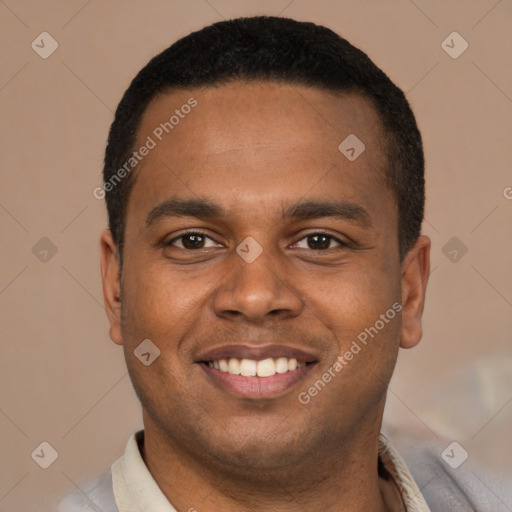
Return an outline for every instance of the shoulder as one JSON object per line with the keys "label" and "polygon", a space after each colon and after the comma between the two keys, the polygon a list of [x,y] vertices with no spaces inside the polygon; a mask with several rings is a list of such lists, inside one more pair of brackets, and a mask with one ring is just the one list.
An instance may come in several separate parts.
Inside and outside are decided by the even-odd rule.
{"label": "shoulder", "polygon": [[399,451],[432,512],[444,512],[448,510],[455,510],[459,512],[483,512],[507,510],[504,504],[512,501],[512,492],[510,486],[510,473],[498,471],[480,458],[470,447],[464,447],[459,443],[445,439],[432,440],[396,432],[392,439],[399,447]]}
{"label": "shoulder", "polygon": [[58,504],[57,512],[118,512],[113,493],[111,469],[108,470],[71,493],[65,496]]}

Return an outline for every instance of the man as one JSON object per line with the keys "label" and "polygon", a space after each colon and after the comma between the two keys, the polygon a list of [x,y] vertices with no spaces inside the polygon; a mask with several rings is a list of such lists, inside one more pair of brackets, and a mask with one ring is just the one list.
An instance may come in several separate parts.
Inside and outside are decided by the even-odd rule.
{"label": "man", "polygon": [[428,505],[398,454],[380,432],[386,393],[400,347],[409,348],[419,343],[429,264],[430,239],[420,234],[424,205],[424,161],[420,134],[405,96],[367,56],[327,28],[282,18],[260,17],[220,22],[187,36],[151,60],[130,85],[118,107],[106,151],[103,187],[94,193],[106,197],[110,227],[101,236],[103,290],[112,340],[123,347],[129,373],[142,406],[144,429],[130,438],[124,455],[92,486],[88,497],[71,498],[63,510],[168,511],[429,511]]}

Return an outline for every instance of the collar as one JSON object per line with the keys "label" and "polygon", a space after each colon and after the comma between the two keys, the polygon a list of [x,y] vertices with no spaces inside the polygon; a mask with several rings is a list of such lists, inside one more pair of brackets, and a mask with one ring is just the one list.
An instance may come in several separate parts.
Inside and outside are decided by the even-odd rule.
{"label": "collar", "polygon": [[403,460],[387,438],[383,434],[379,434],[379,457],[386,471],[390,475],[399,491],[404,505],[405,512],[431,512],[417,485]]}
{"label": "collar", "polygon": [[[144,462],[140,451],[144,438],[144,431],[140,430],[130,436],[123,456],[111,466],[114,496],[119,512],[177,512],[167,499],[152,476]],[[379,457],[385,469],[389,474],[399,490],[406,512],[431,512],[415,482],[401,457],[384,435],[380,434],[379,439]]]}
{"label": "collar", "polygon": [[144,439],[144,431],[140,430],[130,436],[123,456],[114,463],[111,468],[113,485],[113,490],[116,503],[119,512],[177,512],[175,508],[171,505],[151,475],[140,453],[139,444],[141,447]]}

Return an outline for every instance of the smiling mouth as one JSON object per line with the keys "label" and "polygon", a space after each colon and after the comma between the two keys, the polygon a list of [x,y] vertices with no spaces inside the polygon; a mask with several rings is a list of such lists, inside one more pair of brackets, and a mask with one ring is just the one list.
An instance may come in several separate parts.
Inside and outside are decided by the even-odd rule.
{"label": "smiling mouth", "polygon": [[264,378],[271,377],[277,374],[282,374],[295,371],[304,367],[308,364],[313,364],[302,361],[299,361],[295,358],[278,357],[280,358],[268,358],[261,360],[231,358],[202,362],[210,368],[232,375],[240,375],[244,377],[259,377]]}
{"label": "smiling mouth", "polygon": [[277,344],[261,345],[248,345],[240,344],[222,346],[210,349],[200,354],[196,361],[209,382],[213,384],[218,390],[239,398],[248,399],[268,399],[282,396],[289,392],[308,376],[319,361],[318,355],[301,348]]}
{"label": "smiling mouth", "polygon": [[310,370],[316,365],[318,361],[304,362],[293,358],[280,357],[258,360],[233,358],[210,361],[201,361],[200,366],[206,375],[217,388],[231,395],[245,399],[265,399],[276,398],[290,391],[309,374]]}

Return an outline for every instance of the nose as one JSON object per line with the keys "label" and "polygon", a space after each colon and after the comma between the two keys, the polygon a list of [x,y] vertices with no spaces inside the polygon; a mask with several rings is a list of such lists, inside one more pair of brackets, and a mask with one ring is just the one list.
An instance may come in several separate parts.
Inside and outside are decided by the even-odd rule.
{"label": "nose", "polygon": [[304,305],[299,293],[287,277],[283,264],[279,262],[279,256],[265,249],[256,260],[249,263],[240,257],[237,253],[233,254],[233,266],[228,276],[214,293],[213,306],[216,315],[228,319],[242,318],[253,323],[262,323],[270,317],[292,318],[298,316],[303,309]]}

